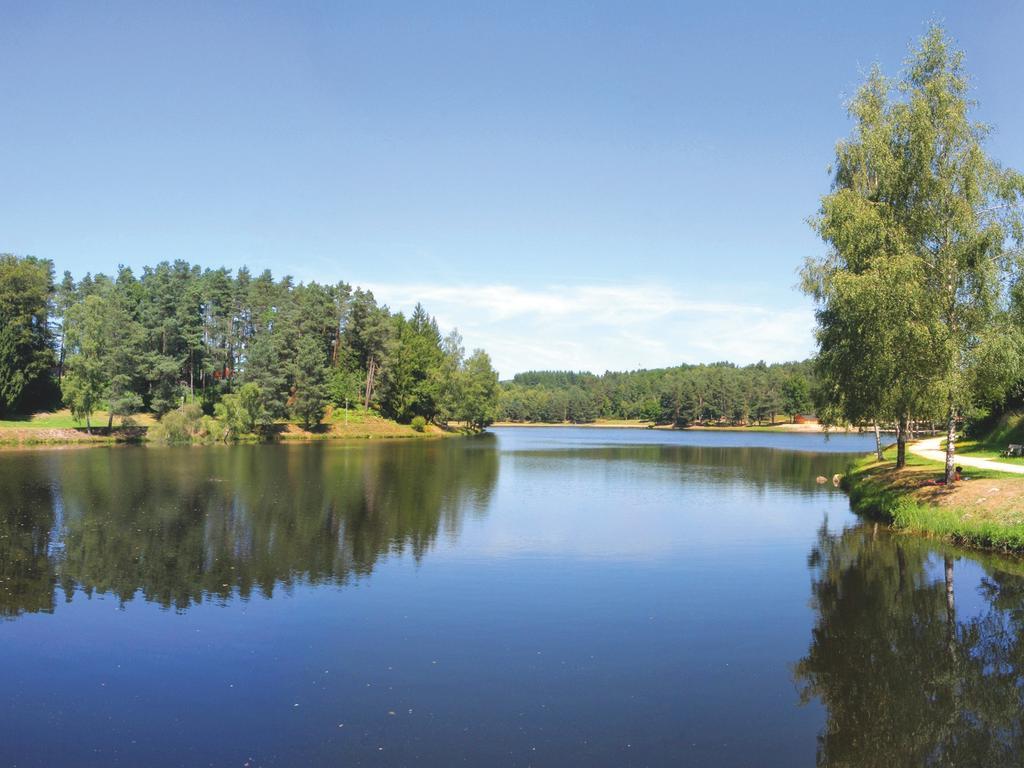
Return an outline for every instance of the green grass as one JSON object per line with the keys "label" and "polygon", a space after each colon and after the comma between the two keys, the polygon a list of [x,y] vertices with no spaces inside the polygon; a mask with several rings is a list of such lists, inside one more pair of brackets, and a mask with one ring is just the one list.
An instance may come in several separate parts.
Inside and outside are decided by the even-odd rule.
{"label": "green grass", "polygon": [[983,470],[970,471],[970,483],[997,480],[1015,490],[1008,496],[1003,493],[998,506],[979,506],[976,499],[969,505],[958,504],[954,495],[952,503],[939,503],[938,497],[927,494],[957,493],[963,486],[948,490],[924,486],[926,479],[941,476],[943,465],[908,454],[907,469],[900,471],[895,470],[893,450],[886,452],[886,461],[879,463],[872,457],[865,458],[851,467],[844,480],[854,510],[860,514],[888,522],[896,529],[940,538],[962,545],[1005,551],[1024,552],[1024,478],[1007,473]]}
{"label": "green grass", "polygon": [[[935,478],[943,477],[945,467],[943,462],[930,460],[912,453],[908,448],[906,455],[906,467],[911,468],[927,468],[935,471]],[[969,467],[964,467],[964,475],[973,479],[1021,479],[1021,475],[1010,472]],[[897,450],[894,444],[884,450],[883,455],[887,461],[895,462]],[[870,463],[875,461],[873,453],[868,461]]]}
{"label": "green grass", "polygon": [[[85,427],[85,423],[74,419],[69,412],[63,411],[54,413],[43,413],[21,418],[0,420],[0,429],[76,429]],[[97,421],[96,424],[105,424],[105,419],[103,422]]]}
{"label": "green grass", "polygon": [[[75,419],[67,409],[58,411],[38,413],[29,415],[0,420],[0,430],[7,429],[68,429],[85,430],[86,424],[84,419],[80,420]],[[90,420],[92,428],[105,428],[107,423],[108,415],[106,411],[98,411],[91,416]],[[147,426],[154,423],[153,416],[146,414],[138,414],[132,418],[138,426]],[[114,422],[115,429],[120,426],[120,418],[115,417]]]}
{"label": "green grass", "polygon": [[1024,457],[1008,457],[1001,455],[1009,443],[1003,443],[1000,448],[995,445],[975,440],[962,440],[957,443],[956,447],[957,453],[969,456],[994,460],[1007,464],[1024,465]]}
{"label": "green grass", "polygon": [[[120,431],[120,419],[115,419],[113,435],[104,435],[108,415],[104,412],[96,413],[92,419],[93,435],[86,434],[84,421],[76,421],[68,410],[43,413],[0,421],[0,446],[35,446],[77,444],[87,445],[120,442],[144,442],[148,440],[147,429],[157,423],[152,414],[140,414],[133,417],[137,429]],[[383,417],[373,410],[354,408],[346,413],[341,408],[332,413],[315,429],[306,431],[294,422],[281,421],[276,425],[273,438],[285,441],[393,439],[418,439],[474,434],[477,430],[466,427],[451,426],[445,430],[429,423],[422,431],[415,431],[411,425],[401,424]],[[245,442],[258,442],[258,437],[254,435],[246,437]]]}
{"label": "green grass", "polygon": [[1024,413],[1008,413],[1001,416],[989,432],[976,438],[960,440],[957,445],[957,452],[967,456],[990,459],[1010,464],[1024,465],[1024,457],[1005,457],[1001,455],[1010,444],[1024,444]]}
{"label": "green grass", "polygon": [[893,525],[898,528],[939,537],[958,544],[1010,551],[1024,552],[1024,523],[1010,524],[1001,521],[987,520],[964,520],[968,510],[955,507],[942,507],[920,504],[908,499],[901,499],[890,507]]}

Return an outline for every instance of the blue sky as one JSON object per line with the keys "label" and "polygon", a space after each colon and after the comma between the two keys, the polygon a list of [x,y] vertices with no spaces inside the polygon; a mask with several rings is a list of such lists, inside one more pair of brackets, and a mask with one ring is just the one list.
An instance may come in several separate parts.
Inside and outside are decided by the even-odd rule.
{"label": "blue sky", "polygon": [[942,20],[966,52],[981,118],[996,126],[989,150],[1005,164],[1024,169],[1024,61],[1018,52],[1024,5],[1016,2],[704,3],[17,3],[0,0],[0,251],[43,256],[77,275],[183,257],[206,266],[248,267],[323,281],[344,280],[373,288],[379,299],[400,310],[422,298],[444,327],[459,326],[468,347],[485,346],[503,375],[530,368],[620,369],[728,359],[744,362],[801,358],[812,352],[810,304],[793,289],[802,258],[822,250],[805,223],[829,185],[827,170],[835,142],[850,131],[843,104],[872,62],[893,74],[929,20]]}

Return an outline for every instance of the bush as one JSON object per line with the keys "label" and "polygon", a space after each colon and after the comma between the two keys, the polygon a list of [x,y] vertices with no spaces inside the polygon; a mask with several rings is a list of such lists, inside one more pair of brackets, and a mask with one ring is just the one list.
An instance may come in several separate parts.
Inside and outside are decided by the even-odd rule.
{"label": "bush", "polygon": [[180,408],[167,412],[156,426],[150,430],[151,437],[155,441],[167,444],[187,444],[193,442],[194,438],[201,433],[203,412],[200,406],[193,404],[186,404]]}
{"label": "bush", "polygon": [[205,414],[201,418],[198,432],[193,439],[206,443],[226,441],[228,435],[228,431],[224,424],[213,417]]}
{"label": "bush", "polygon": [[414,430],[418,432],[424,432],[427,424],[426,419],[422,416],[415,416],[412,420],[411,425]]}

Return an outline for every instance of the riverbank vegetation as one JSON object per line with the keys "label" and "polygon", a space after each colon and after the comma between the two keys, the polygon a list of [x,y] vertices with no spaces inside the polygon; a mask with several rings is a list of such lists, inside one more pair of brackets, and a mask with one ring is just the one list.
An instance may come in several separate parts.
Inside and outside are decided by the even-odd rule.
{"label": "riverbank vegetation", "polygon": [[1015,402],[1011,406],[1014,410],[993,413],[986,418],[979,419],[968,424],[965,436],[957,444],[958,454],[996,460],[1003,463],[1014,464],[1024,464],[1024,456],[1007,456],[1007,450],[1011,445],[1024,446],[1024,412],[1015,409],[1020,405]]}
{"label": "riverbank vegetation", "polygon": [[891,448],[881,462],[872,457],[856,464],[844,478],[854,510],[861,514],[881,519],[898,529],[934,536],[960,544],[1013,551],[1024,551],[1024,476],[981,470],[968,469],[965,480],[949,484],[936,482],[944,466],[909,454],[902,469],[895,464],[895,448]]}
{"label": "riverbank vegetation", "polygon": [[617,420],[675,426],[771,424],[782,418],[789,420],[812,409],[813,367],[810,361],[768,365],[763,363],[741,367],[727,362],[705,365],[686,365],[670,368],[599,374],[562,371],[535,371],[517,374],[513,379],[502,383],[498,418],[504,422],[593,423],[602,420]]}
{"label": "riverbank vegetation", "polygon": [[45,428],[23,418],[26,414],[66,407],[75,423],[48,427],[56,430],[82,425],[91,437],[99,415],[105,436],[111,436],[116,421],[127,433],[152,419],[151,437],[176,443],[184,438],[234,440],[291,435],[333,435],[343,431],[339,415],[350,410],[348,424],[372,411],[376,418],[402,425],[401,433],[433,434],[453,420],[479,430],[497,416],[498,381],[487,353],[478,349],[467,356],[457,330],[443,336],[434,318],[420,305],[407,317],[377,303],[372,293],[345,284],[295,283],[289,276],[275,281],[269,270],[254,276],[248,270],[204,269],[181,260],[144,268],[140,277],[124,266],[113,276],[89,274],[76,281],[69,272],[56,284],[52,263],[43,259],[5,255],[0,256],[0,414],[22,429]]}
{"label": "riverbank vegetation", "polygon": [[[837,423],[894,423],[897,428],[896,468],[908,467],[906,445],[913,419],[943,422],[947,436],[945,479],[953,479],[957,433],[966,417],[979,417],[1002,405],[1024,378],[1024,284],[1020,280],[1021,248],[1024,237],[1024,176],[992,160],[984,151],[989,128],[976,120],[963,58],[940,26],[932,26],[909,58],[901,78],[891,80],[875,67],[848,106],[855,125],[852,135],[837,146],[832,187],[811,224],[829,248],[824,257],[806,262],[802,286],[816,300],[818,354],[814,368],[820,392],[819,417]],[[883,488],[887,497],[901,488]]]}

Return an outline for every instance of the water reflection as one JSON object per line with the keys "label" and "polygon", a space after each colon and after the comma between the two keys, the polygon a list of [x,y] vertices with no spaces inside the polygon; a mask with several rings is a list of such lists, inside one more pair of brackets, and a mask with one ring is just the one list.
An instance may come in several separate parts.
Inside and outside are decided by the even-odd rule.
{"label": "water reflection", "polygon": [[956,599],[957,553],[916,537],[888,535],[876,526],[859,526],[831,536],[823,527],[810,557],[815,624],[808,654],[794,666],[803,701],[818,698],[827,708],[827,724],[818,737],[817,764],[823,766],[988,766],[1021,764],[1024,753],[1024,631],[1024,580],[1019,562],[972,554],[960,564],[985,569],[970,602],[980,606],[961,616]]}
{"label": "water reflection", "polygon": [[745,486],[762,490],[771,486],[784,486],[789,489],[811,489],[818,485],[817,477],[824,476],[830,479],[834,473],[845,471],[856,455],[805,452],[757,447],[726,447],[657,444],[653,445],[612,445],[547,449],[532,448],[514,451],[512,455],[518,460],[534,460],[537,466],[553,471],[564,471],[566,461],[584,461],[607,466],[637,464],[675,470],[682,479],[698,472],[701,479],[716,482],[726,479],[741,481]]}
{"label": "water reflection", "polygon": [[247,598],[255,590],[265,595],[294,583],[343,583],[370,573],[380,558],[404,552],[419,560],[442,533],[457,534],[464,514],[484,514],[498,474],[497,453],[486,439],[470,441],[442,441],[418,445],[237,447],[226,449],[102,449],[60,454],[33,452],[4,456],[0,482],[0,617],[53,609],[58,584],[67,601],[78,591],[110,593],[127,602],[140,592],[147,600],[180,610],[205,599]]}

